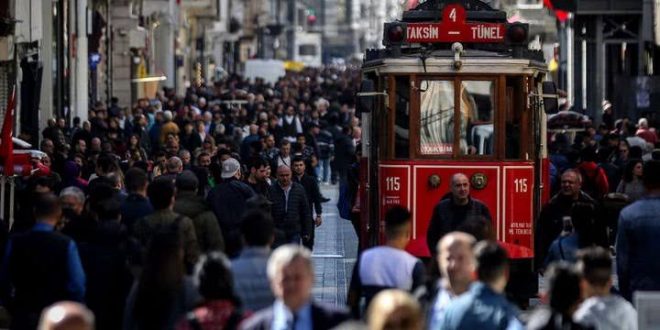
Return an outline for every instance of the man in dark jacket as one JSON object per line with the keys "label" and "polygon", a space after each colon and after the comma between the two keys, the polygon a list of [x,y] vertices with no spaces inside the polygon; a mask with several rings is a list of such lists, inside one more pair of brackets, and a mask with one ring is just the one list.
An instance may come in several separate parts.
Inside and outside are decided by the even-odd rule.
{"label": "man in dark jacket", "polygon": [[321,130],[316,124],[311,130],[317,142],[318,148],[319,165],[316,168],[317,172],[317,176],[319,180],[325,183],[329,183],[330,167],[330,160],[334,153],[334,146],[333,137],[331,133],[326,130]]}
{"label": "man in dark jacket", "polygon": [[298,156],[293,159],[293,181],[302,185],[306,193],[309,209],[309,215],[313,216],[315,211],[315,217],[309,220],[314,223],[311,227],[310,239],[302,244],[312,251],[314,242],[314,229],[322,224],[322,216],[321,195],[318,182],[316,178],[306,173],[306,167],[304,159]]}
{"label": "man in dark jacket", "polygon": [[270,186],[267,181],[268,177],[268,173],[267,168],[269,166],[268,162],[264,157],[260,156],[253,156],[249,161],[248,168],[249,172],[248,176],[245,180],[245,183],[253,189],[255,193],[259,194],[269,199],[270,192]]}
{"label": "man in dark jacket", "polygon": [[301,184],[292,181],[292,173],[289,167],[282,165],[277,170],[277,182],[271,186],[271,191],[272,213],[276,229],[279,231],[274,247],[287,243],[293,243],[297,244],[304,243],[310,240],[312,229],[311,215],[305,190]]}
{"label": "man in dark jacket", "polygon": [[[577,170],[568,169],[561,175],[561,190],[543,207],[536,227],[535,242],[535,264],[537,268],[542,267],[550,246],[553,241],[559,236],[562,231],[564,218],[571,217],[573,209],[577,205],[581,205],[580,209],[585,213],[590,213],[585,210],[592,210],[591,215],[585,214],[583,219],[572,219],[572,221],[595,221],[596,217],[597,202],[587,194],[581,190],[581,186],[582,182],[581,177]],[[604,244],[606,241],[606,227],[603,220],[601,225],[594,228],[589,235],[594,235],[596,243]]]}
{"label": "man in dark jacket", "polygon": [[64,189],[60,192],[60,202],[63,209],[63,225],[61,232],[71,238],[77,243],[79,244],[88,240],[93,234],[96,228],[96,222],[93,217],[92,214],[85,210],[85,196],[82,190],[76,187],[71,186]]}
{"label": "man in dark jacket", "polygon": [[204,199],[196,193],[199,185],[198,179],[192,171],[185,170],[176,178],[177,196],[174,207],[174,211],[179,214],[186,216],[192,219],[201,253],[206,253],[214,251],[224,251],[224,241],[217,219]]}
{"label": "man in dark jacket", "polygon": [[196,263],[199,257],[200,253],[194,227],[191,219],[173,212],[173,208],[175,199],[175,187],[174,183],[168,179],[162,179],[158,178],[149,185],[148,192],[149,199],[154,207],[155,211],[149,215],[136,221],[133,229],[133,233],[144,249],[148,246],[154,236],[165,227],[175,225],[177,226],[183,241],[184,255],[184,261],[189,272]]}
{"label": "man in dark jacket", "polygon": [[334,155],[332,175],[331,174],[333,185],[337,179],[341,180],[345,180],[350,166],[354,158],[355,152],[355,146],[351,137],[351,129],[348,127],[343,127],[342,132],[334,137],[335,154]]}
{"label": "man in dark jacket", "polygon": [[486,205],[480,201],[470,197],[470,183],[468,177],[462,173],[457,173],[452,176],[451,183],[451,197],[441,200],[434,209],[427,233],[427,245],[432,255],[436,254],[436,246],[439,240],[446,234],[453,231],[466,231],[462,228],[467,228],[470,222],[479,220],[485,217],[488,221],[492,220],[491,215]]}
{"label": "man in dark jacket", "polygon": [[66,236],[54,231],[55,226],[62,214],[62,210],[58,198],[50,192],[39,196],[33,201],[34,212],[37,222],[28,232],[12,236],[8,243],[0,270],[0,296],[5,306],[9,306],[9,310],[12,316],[11,329],[35,329],[37,325],[41,311],[46,307],[58,301],[67,300],[82,302],[85,295],[85,275],[83,271],[77,247],[73,240]]}
{"label": "man in dark jacket", "polygon": [[240,221],[246,209],[246,201],[250,198],[255,195],[254,191],[244,183],[240,181],[241,173],[240,168],[240,164],[235,158],[229,158],[222,162],[221,182],[210,191],[207,197],[207,201],[211,206],[214,213],[218,220],[224,239],[227,255],[231,257],[237,256],[240,251],[241,245]]}
{"label": "man in dark jacket", "polygon": [[250,158],[250,147],[251,143],[260,141],[260,137],[258,133],[259,126],[255,124],[251,124],[249,127],[249,135],[245,137],[241,143],[240,148],[240,155],[243,160]]}
{"label": "man in dark jacket", "polygon": [[125,228],[120,222],[120,203],[118,195],[96,203],[93,212],[98,215],[99,220],[95,233],[89,241],[80,245],[80,255],[87,278],[87,293],[85,299],[86,304],[94,313],[97,324],[96,329],[101,330],[121,329],[125,302],[133,282],[133,277],[129,268],[129,256],[137,250],[126,234]]}
{"label": "man in dark jacket", "polygon": [[147,196],[148,177],[145,171],[137,167],[133,167],[126,172],[125,179],[125,185],[129,194],[121,205],[121,220],[122,222],[130,232],[134,223],[138,219],[153,213],[154,210]]}

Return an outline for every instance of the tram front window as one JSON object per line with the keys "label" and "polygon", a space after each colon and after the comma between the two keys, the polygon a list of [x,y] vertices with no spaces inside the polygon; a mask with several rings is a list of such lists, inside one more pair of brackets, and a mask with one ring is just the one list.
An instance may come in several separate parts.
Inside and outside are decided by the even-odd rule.
{"label": "tram front window", "polygon": [[420,151],[422,155],[452,155],[453,151],[454,135],[454,85],[453,81],[445,81],[436,80],[432,81],[422,81],[421,86],[426,87],[421,91],[420,100]]}
{"label": "tram front window", "polygon": [[493,81],[461,81],[461,153],[471,155],[492,155],[494,150],[494,127],[493,123],[494,113],[494,85]]}

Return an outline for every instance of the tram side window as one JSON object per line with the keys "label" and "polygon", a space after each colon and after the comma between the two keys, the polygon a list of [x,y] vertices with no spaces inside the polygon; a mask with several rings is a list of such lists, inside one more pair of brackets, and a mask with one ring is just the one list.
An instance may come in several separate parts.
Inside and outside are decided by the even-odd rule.
{"label": "tram side window", "polygon": [[516,159],[520,158],[521,142],[521,125],[524,125],[522,116],[524,100],[523,88],[524,84],[524,79],[521,77],[508,77],[507,80],[506,98],[505,143],[505,157],[508,159]]}
{"label": "tram side window", "polygon": [[461,102],[460,112],[461,118],[460,142],[461,150],[461,154],[474,155],[493,155],[495,143],[494,124],[494,81],[466,81],[461,82],[460,98]]}
{"label": "tram side window", "polygon": [[422,155],[452,155],[453,151],[454,133],[454,85],[453,81],[430,80],[426,81],[422,81],[420,85],[425,87],[420,94],[420,151]]}
{"label": "tram side window", "polygon": [[405,159],[409,158],[409,138],[410,116],[410,78],[407,76],[402,76],[400,77],[396,77],[396,108],[394,128],[395,140],[395,158],[401,158]]}

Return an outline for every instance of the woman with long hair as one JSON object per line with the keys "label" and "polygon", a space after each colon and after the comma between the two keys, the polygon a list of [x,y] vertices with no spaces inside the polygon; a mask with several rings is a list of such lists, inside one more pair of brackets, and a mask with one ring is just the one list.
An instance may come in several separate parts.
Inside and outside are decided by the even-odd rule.
{"label": "woman with long hair", "polygon": [[166,330],[174,329],[177,321],[189,310],[193,308],[198,299],[197,294],[190,279],[185,277],[184,255],[182,241],[177,224],[171,224],[157,229],[149,244],[142,270],[138,280],[134,285],[128,297],[124,323],[124,330]]}
{"label": "woman with long hair", "polygon": [[128,143],[126,147],[126,153],[124,159],[134,162],[139,161],[144,161],[148,160],[147,154],[145,149],[141,146],[140,141],[140,136],[137,134],[131,134],[128,140]]}
{"label": "woman with long hair", "polygon": [[205,301],[199,307],[188,313],[184,319],[180,320],[177,326],[176,330],[207,330],[236,329],[243,316],[240,307],[240,302],[234,292],[233,283],[229,259],[223,253],[217,252],[214,252],[202,257],[195,268],[195,273],[194,282]]}
{"label": "woman with long hair", "polygon": [[628,196],[630,202],[633,202],[641,197],[644,193],[645,189],[642,181],[643,169],[643,161],[638,159],[628,161],[625,166],[623,176],[617,188],[616,193],[622,193]]}
{"label": "woman with long hair", "polygon": [[206,135],[205,139],[203,140],[201,152],[205,152],[209,154],[210,155],[215,155],[216,151],[216,143],[214,138],[210,135]]}

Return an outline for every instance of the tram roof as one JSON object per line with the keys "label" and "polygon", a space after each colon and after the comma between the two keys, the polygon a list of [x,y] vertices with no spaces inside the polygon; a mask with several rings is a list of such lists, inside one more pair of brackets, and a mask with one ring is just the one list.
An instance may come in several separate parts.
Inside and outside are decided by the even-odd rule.
{"label": "tram roof", "polygon": [[524,58],[514,58],[503,56],[494,56],[483,53],[479,55],[461,57],[462,66],[458,71],[454,67],[454,58],[447,56],[429,56],[424,60],[425,66],[419,56],[412,55],[393,58],[382,58],[369,61],[364,63],[362,68],[364,72],[374,71],[384,74],[388,73],[419,74],[476,74],[480,75],[495,74],[534,74],[540,72],[547,72],[547,67],[544,62],[532,60]]}
{"label": "tram roof", "polygon": [[[385,23],[383,39],[384,49],[368,49],[365,54],[364,68],[374,65],[370,62],[380,62],[385,59],[414,57],[421,58],[434,58],[453,57],[452,44],[459,42],[464,51],[460,54],[461,59],[486,57],[520,59],[525,59],[541,63],[545,62],[542,51],[528,49],[529,35],[528,24],[508,22],[506,12],[492,8],[489,4],[478,0],[428,0],[403,13],[401,20]],[[395,35],[390,33],[398,28]],[[488,31],[482,34],[475,31]]]}

